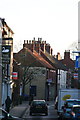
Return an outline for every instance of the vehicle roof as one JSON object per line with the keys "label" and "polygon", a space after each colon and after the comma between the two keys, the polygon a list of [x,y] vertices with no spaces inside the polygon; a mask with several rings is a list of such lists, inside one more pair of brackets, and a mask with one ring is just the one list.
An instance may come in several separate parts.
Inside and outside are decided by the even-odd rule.
{"label": "vehicle roof", "polygon": [[35,101],[44,101],[45,103],[45,100],[32,100]]}
{"label": "vehicle roof", "polygon": [[68,99],[65,101],[80,101],[79,99]]}
{"label": "vehicle roof", "polygon": [[80,105],[73,105],[73,107],[80,107]]}

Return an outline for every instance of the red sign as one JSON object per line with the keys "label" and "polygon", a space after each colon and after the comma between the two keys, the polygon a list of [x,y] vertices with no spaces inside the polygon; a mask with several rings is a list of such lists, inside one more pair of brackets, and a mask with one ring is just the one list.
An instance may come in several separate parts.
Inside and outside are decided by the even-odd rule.
{"label": "red sign", "polygon": [[13,72],[12,75],[12,79],[16,80],[17,78],[18,80],[18,73],[17,72]]}
{"label": "red sign", "polygon": [[74,79],[77,79],[78,81],[78,73],[74,73]]}

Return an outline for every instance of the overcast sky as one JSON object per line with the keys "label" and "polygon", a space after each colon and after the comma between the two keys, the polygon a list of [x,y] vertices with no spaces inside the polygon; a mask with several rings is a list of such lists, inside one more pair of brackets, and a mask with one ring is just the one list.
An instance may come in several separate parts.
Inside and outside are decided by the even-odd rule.
{"label": "overcast sky", "polygon": [[80,0],[1,0],[0,3],[0,16],[1,18],[5,18],[5,20],[9,26],[13,31],[15,33],[14,36],[14,45],[15,45],[20,42],[20,43],[25,41],[23,40],[32,40],[34,36],[37,40],[38,37],[41,37],[42,39],[47,41],[47,43],[51,43],[50,44],[53,49],[53,54],[55,54],[59,51],[62,55],[64,51],[68,49],[71,44],[75,41],[77,42],[78,40],[78,1]]}

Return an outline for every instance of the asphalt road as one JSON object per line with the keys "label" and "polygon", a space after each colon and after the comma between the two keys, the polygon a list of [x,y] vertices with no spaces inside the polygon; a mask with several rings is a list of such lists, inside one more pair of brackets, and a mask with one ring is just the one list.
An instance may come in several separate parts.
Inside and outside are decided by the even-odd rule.
{"label": "asphalt road", "polygon": [[58,120],[58,117],[57,112],[54,108],[54,106],[51,102],[48,106],[48,116],[42,115],[37,114],[35,115],[30,116],[29,113],[29,108],[28,108],[23,116],[23,119],[28,120]]}

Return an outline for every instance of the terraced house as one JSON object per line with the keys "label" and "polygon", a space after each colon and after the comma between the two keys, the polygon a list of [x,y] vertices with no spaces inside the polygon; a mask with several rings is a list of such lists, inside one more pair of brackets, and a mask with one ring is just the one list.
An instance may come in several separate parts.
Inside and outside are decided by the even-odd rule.
{"label": "terraced house", "polygon": [[[56,95],[58,90],[57,85],[57,79],[58,69],[63,71],[65,76],[63,83],[66,88],[66,70],[67,72],[66,66],[59,61],[55,58],[54,57],[52,53],[53,53],[53,51],[50,45],[51,44],[46,43],[46,41],[42,41],[41,37],[40,39],[39,37],[37,41],[36,42],[35,37],[32,41],[30,40],[24,40],[23,49],[22,49],[17,53],[14,54],[14,65],[15,63],[14,71],[18,71],[19,77],[16,83],[14,84],[19,84],[20,88],[22,84],[22,93],[23,93],[30,96],[31,95],[35,96],[34,97],[34,99],[41,99],[52,100],[54,99]],[[20,96],[20,89],[19,89],[16,86],[15,90],[17,90],[17,88]]]}

